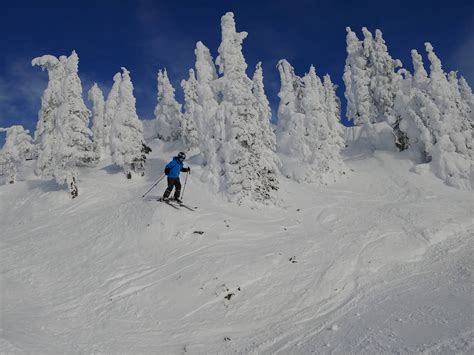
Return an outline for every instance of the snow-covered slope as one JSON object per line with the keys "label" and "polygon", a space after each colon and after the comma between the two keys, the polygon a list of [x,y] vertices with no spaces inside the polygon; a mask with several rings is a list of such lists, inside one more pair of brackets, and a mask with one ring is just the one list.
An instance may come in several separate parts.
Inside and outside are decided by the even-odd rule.
{"label": "snow-covered slope", "polygon": [[353,171],[346,180],[325,188],[295,183],[281,177],[280,207],[253,207],[227,204],[198,181],[200,167],[193,164],[184,199],[197,210],[175,209],[155,201],[165,188],[162,184],[145,199],[140,197],[159,175],[171,152],[163,154],[161,147],[153,146],[154,152],[148,162],[146,178],[127,181],[121,172],[107,164],[98,169],[82,170],[79,183],[79,199],[72,200],[52,182],[33,180],[0,186],[1,294],[0,351],[56,353],[231,353],[372,353],[401,352],[468,353],[474,350],[472,294],[474,194],[448,187],[428,172],[422,175],[411,172],[413,163],[401,154],[377,151],[373,156],[349,151],[345,161]]}

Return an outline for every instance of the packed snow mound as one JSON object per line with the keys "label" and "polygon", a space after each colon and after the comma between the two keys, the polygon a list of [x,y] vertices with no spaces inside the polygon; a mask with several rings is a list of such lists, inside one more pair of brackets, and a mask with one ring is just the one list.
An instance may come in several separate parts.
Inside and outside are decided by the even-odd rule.
{"label": "packed snow mound", "polygon": [[24,179],[13,185],[0,185],[0,202],[2,290],[0,352],[64,353],[252,353],[362,353],[375,354],[396,352],[469,353],[473,351],[472,298],[473,194],[446,186],[429,171],[421,175],[412,172],[414,164],[405,155],[387,151],[366,152],[354,149],[345,150],[345,164],[352,170],[350,178],[325,187],[298,183],[280,176],[279,206],[235,206],[216,194],[197,178],[204,169],[190,161],[191,171],[183,197],[191,210],[181,207],[177,210],[156,200],[166,188],[162,183],[143,200],[142,195],[160,175],[164,166],[176,152],[161,144],[153,144],[145,176],[129,180],[109,161],[103,160],[97,169],[80,168],[81,195],[74,201],[53,182],[34,179],[29,165],[18,174]]}

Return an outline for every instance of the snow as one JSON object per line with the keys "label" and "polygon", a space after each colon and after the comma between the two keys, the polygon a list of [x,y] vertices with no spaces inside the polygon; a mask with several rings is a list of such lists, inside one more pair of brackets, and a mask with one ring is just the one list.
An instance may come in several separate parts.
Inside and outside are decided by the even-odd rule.
{"label": "snow", "polygon": [[470,353],[474,350],[472,296],[474,193],[448,187],[428,170],[417,174],[409,152],[376,151],[368,152],[353,144],[344,152],[344,162],[352,171],[350,177],[324,187],[295,182],[280,175],[279,206],[242,204],[238,206],[215,194],[195,176],[203,173],[194,156],[188,160],[192,170],[185,192],[185,200],[195,211],[173,209],[154,200],[161,195],[165,187],[162,183],[144,199],[140,198],[157,178],[172,154],[170,146],[154,142],[147,164],[146,176],[128,180],[105,158],[96,169],[82,167],[79,178],[82,193],[74,201],[53,182],[33,178],[33,162],[27,162],[15,184],[0,186],[0,258],[2,292],[0,352],[65,353],[314,353]]}

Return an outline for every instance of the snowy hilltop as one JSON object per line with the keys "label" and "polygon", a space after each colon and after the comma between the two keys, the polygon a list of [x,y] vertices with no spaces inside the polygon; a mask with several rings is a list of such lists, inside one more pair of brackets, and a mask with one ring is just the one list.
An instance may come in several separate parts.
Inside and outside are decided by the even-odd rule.
{"label": "snowy hilltop", "polygon": [[[276,126],[272,124],[271,110],[263,82],[263,66],[258,62],[251,78],[247,74],[248,65],[243,54],[242,45],[249,33],[237,31],[233,13],[226,13],[221,20],[222,40],[214,60],[209,49],[200,41],[195,45],[196,64],[189,71],[189,77],[180,83],[184,92],[184,106],[178,102],[166,69],[157,73],[157,102],[154,121],[141,121],[137,116],[130,72],[124,68],[112,78],[114,83],[106,98],[96,83],[87,95],[93,106],[91,113],[84,104],[78,70],[79,57],[75,51],[68,57],[47,55],[33,59],[32,64],[48,70],[49,82],[42,98],[42,105],[33,139],[26,137],[17,139],[16,134],[29,135],[23,129],[5,128],[11,138],[0,152],[0,171],[6,182],[14,183],[26,152],[36,161],[35,171],[39,178],[53,179],[60,185],[67,186],[73,199],[79,195],[79,171],[82,166],[95,167],[101,160],[111,157],[114,164],[122,169],[128,179],[144,174],[150,142],[157,138],[188,152],[198,152],[200,164],[206,168],[200,177],[215,192],[236,203],[251,202],[262,204],[278,204],[279,175],[301,182],[329,185],[350,174],[340,153],[347,146],[346,130],[341,123],[341,102],[336,93],[336,87],[327,73],[321,80],[312,64],[305,76],[298,76],[289,62],[283,59],[278,62],[281,84]],[[464,190],[472,190],[474,186],[473,144],[474,96],[466,80],[455,72],[445,73],[432,45],[427,42],[425,48],[430,65],[428,74],[418,51],[412,50],[413,73],[402,67],[401,61],[391,57],[380,30],[376,30],[374,35],[364,26],[362,40],[348,26],[347,31],[347,58],[343,76],[347,106],[346,115],[375,150],[382,139],[385,146],[394,143],[400,152],[408,151],[416,165],[412,171],[419,173],[429,170],[449,185]],[[391,126],[392,136],[379,136],[377,127],[380,123]],[[31,146],[24,146],[25,138]]]}
{"label": "snowy hilltop", "polygon": [[[456,72],[445,73],[431,43],[425,43],[429,69],[416,49],[412,51],[413,73],[390,55],[381,31],[362,28],[363,40],[347,27],[347,56],[344,73],[346,116],[354,122],[353,128],[341,125],[342,104],[329,73],[322,75],[313,64],[305,74],[298,74],[288,60],[282,58],[276,65],[281,81],[276,118],[272,114],[263,79],[265,69],[260,62],[249,69],[242,47],[248,33],[237,28],[233,12],[221,16],[221,42],[214,54],[201,40],[194,47],[195,63],[181,83],[185,101],[180,104],[166,68],[158,70],[155,119],[141,120],[137,114],[132,75],[125,67],[115,74],[108,94],[95,83],[86,93],[92,109],[86,108],[79,72],[79,55],[74,51],[68,56],[45,55],[33,59],[31,64],[47,71],[48,84],[42,96],[36,129],[32,134],[20,125],[2,128],[7,140],[0,152],[0,260],[2,285],[0,353],[278,353],[283,354],[334,353],[472,353],[474,346],[472,301],[474,174],[474,96],[468,82]],[[167,185],[185,202],[162,200]]]}

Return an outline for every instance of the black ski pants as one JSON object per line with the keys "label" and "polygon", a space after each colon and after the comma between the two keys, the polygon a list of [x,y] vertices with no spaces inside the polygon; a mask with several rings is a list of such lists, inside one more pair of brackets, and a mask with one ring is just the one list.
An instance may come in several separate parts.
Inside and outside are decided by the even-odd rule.
{"label": "black ski pants", "polygon": [[173,189],[174,187],[175,189],[174,196],[175,198],[179,198],[181,193],[181,186],[180,179],[178,178],[172,178],[168,177],[167,179],[168,185],[167,189],[165,191],[163,196],[164,198],[168,198],[170,195]]}

